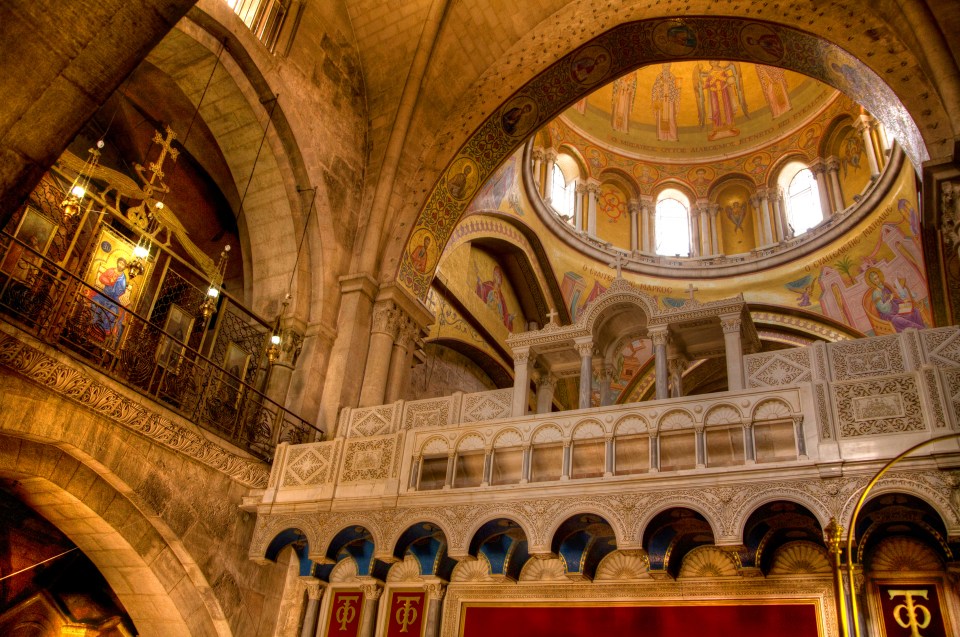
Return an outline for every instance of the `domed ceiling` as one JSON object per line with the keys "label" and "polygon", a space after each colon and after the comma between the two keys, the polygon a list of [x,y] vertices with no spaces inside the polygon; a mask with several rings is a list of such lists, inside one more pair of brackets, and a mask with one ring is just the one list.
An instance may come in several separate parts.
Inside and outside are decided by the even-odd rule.
{"label": "domed ceiling", "polygon": [[794,132],[815,116],[839,94],[835,89],[804,75],[772,67],[747,63],[712,60],[667,63],[647,66],[632,72],[600,88],[563,113],[561,120],[597,144],[627,156],[671,163],[706,161],[743,153],[772,143]]}

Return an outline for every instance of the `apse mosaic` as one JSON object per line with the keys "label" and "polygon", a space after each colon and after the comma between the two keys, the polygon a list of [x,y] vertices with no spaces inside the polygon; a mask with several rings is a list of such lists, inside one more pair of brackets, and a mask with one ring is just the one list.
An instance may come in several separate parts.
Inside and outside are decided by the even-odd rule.
{"label": "apse mosaic", "polygon": [[[437,253],[430,253],[430,246],[444,246],[475,191],[531,133],[596,88],[642,66],[694,59],[752,62],[807,75],[845,92],[875,115],[897,139],[914,165],[920,165],[927,157],[922,138],[907,110],[888,86],[873,71],[836,46],[811,35],[777,25],[732,18],[692,18],[644,21],[617,26],[562,58],[512,96],[480,126],[463,145],[427,199],[413,227],[397,273],[397,281],[420,299],[425,299],[437,262]],[[740,100],[733,92],[718,86],[721,73],[736,81],[728,67],[715,71],[713,64],[698,77],[706,122],[708,117],[715,140],[730,135],[729,115],[723,116],[722,107],[714,108],[711,92],[732,108]],[[629,80],[617,90],[623,93],[632,90]],[[683,38],[669,34],[683,32]]]}

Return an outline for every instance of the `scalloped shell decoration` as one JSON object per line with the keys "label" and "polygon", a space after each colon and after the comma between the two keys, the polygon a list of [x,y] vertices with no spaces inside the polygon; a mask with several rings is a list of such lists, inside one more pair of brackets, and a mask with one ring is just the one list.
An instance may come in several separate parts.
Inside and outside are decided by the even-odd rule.
{"label": "scalloped shell decoration", "polygon": [[358,580],[358,571],[356,562],[353,558],[348,557],[341,560],[335,565],[331,571],[329,578],[330,583],[338,583],[353,582]]}
{"label": "scalloped shell decoration", "polygon": [[560,428],[555,425],[548,425],[540,428],[535,432],[532,438],[533,443],[544,443],[561,442],[563,439],[563,434]]}
{"label": "scalloped shell decoration", "polygon": [[738,576],[738,570],[732,556],[725,551],[713,546],[702,546],[692,550],[685,556],[678,575],[681,578],[700,578]]}
{"label": "scalloped shell decoration", "polygon": [[567,580],[566,573],[566,569],[564,563],[558,558],[539,559],[535,557],[527,561],[520,574],[519,580],[522,582]]}
{"label": "scalloped shell decoration", "polygon": [[928,546],[914,539],[905,537],[894,537],[886,539],[879,543],[869,562],[870,570],[875,571],[939,571],[943,570],[943,564],[935,551]]}
{"label": "scalloped shell decoration", "polygon": [[449,453],[449,446],[446,440],[442,438],[436,437],[431,439],[422,447],[422,455],[445,455]]}
{"label": "scalloped shell decoration", "polygon": [[694,426],[694,420],[690,414],[684,411],[675,410],[666,413],[660,421],[660,429],[665,430],[685,428]]}
{"label": "scalloped shell decoration", "polygon": [[629,416],[620,421],[616,426],[615,435],[620,436],[648,433],[648,423],[643,419],[636,416]]}
{"label": "scalloped shell decoration", "polygon": [[421,576],[420,565],[417,559],[409,554],[405,556],[403,561],[396,563],[390,568],[387,578],[387,582],[402,582],[417,581],[421,580]]}
{"label": "scalloped shell decoration", "polygon": [[603,438],[605,435],[605,431],[602,425],[595,421],[587,421],[578,425],[573,432],[572,438],[579,440],[597,438]]}
{"label": "scalloped shell decoration", "polygon": [[491,582],[495,580],[491,577],[489,562],[486,557],[482,553],[474,560],[461,560],[454,568],[451,577],[451,582]]}
{"label": "scalloped shell decoration", "polygon": [[787,543],[780,547],[774,555],[768,575],[813,575],[830,574],[832,570],[826,548],[809,541],[799,540]]}
{"label": "scalloped shell decoration", "polygon": [[740,424],[742,419],[740,412],[735,408],[729,405],[723,404],[714,407],[708,412],[704,420],[706,425]]}
{"label": "scalloped shell decoration", "polygon": [[769,399],[762,402],[756,407],[753,417],[754,420],[770,420],[788,418],[792,415],[789,406],[779,400],[773,399]]}
{"label": "scalloped shell decoration", "polygon": [[597,568],[595,580],[633,580],[647,577],[649,568],[648,560],[645,555],[639,555],[635,552],[627,553],[619,551],[614,551],[603,558]]}
{"label": "scalloped shell decoration", "polygon": [[460,440],[457,446],[458,451],[482,450],[484,447],[484,440],[479,434],[469,434]]}
{"label": "scalloped shell decoration", "polygon": [[509,430],[502,432],[498,435],[493,444],[493,448],[503,448],[521,446],[523,441],[520,433],[515,430]]}

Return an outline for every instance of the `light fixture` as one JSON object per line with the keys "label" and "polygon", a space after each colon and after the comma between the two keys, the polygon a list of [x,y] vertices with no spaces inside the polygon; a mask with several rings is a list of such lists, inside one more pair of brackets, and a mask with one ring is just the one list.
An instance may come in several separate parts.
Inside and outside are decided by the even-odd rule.
{"label": "light fixture", "polygon": [[280,354],[281,336],[279,333],[279,320],[278,323],[274,328],[274,330],[270,337],[270,345],[266,351],[269,364],[273,365],[278,359]]}
{"label": "light fixture", "polygon": [[220,286],[222,286],[228,255],[231,248],[230,245],[226,245],[221,253],[216,270],[211,279],[204,299],[200,306],[200,312],[205,322],[208,321],[215,311],[220,293]]}
{"label": "light fixture", "polygon": [[73,182],[66,196],[60,204],[61,209],[67,218],[72,218],[79,214],[82,202],[88,190],[91,178],[99,163],[101,150],[104,146],[103,139],[96,141],[96,147],[88,150],[88,157]]}

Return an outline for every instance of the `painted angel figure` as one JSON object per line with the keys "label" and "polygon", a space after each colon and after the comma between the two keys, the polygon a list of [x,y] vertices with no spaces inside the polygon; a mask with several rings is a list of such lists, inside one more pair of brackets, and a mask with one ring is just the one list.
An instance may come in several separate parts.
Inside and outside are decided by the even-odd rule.
{"label": "painted angel figure", "polygon": [[749,112],[746,102],[741,72],[737,63],[712,60],[707,68],[697,65],[694,72],[694,89],[697,100],[699,124],[702,129],[709,119],[712,131],[707,135],[710,141],[739,135],[739,130],[734,125],[738,109],[744,116],[749,117]]}

